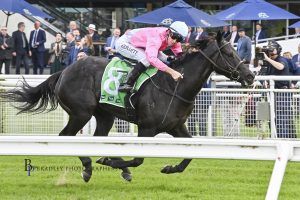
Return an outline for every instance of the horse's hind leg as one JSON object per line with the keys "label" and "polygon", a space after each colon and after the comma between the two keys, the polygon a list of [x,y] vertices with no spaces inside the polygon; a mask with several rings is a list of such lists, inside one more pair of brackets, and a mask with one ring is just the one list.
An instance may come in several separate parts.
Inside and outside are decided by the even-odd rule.
{"label": "horse's hind leg", "polygon": [[104,110],[101,110],[101,108],[97,107],[93,115],[96,119],[96,128],[94,134],[94,136],[108,136],[109,132],[113,126],[114,120],[115,117],[108,112]]}
{"label": "horse's hind leg", "polygon": [[69,120],[67,124],[64,128],[59,134],[59,136],[75,136],[79,130],[81,130],[84,126],[90,119],[92,115],[87,115],[89,114],[82,115],[83,114],[79,115],[69,115]]}
{"label": "horse's hind leg", "polygon": [[[96,163],[112,167],[111,162],[120,162],[122,163],[127,162],[120,157],[103,157],[99,158],[96,162]],[[121,175],[123,179],[130,182],[132,180],[132,176],[130,171],[128,167],[124,167],[120,166],[121,167],[115,167],[117,168],[122,170],[122,171]]]}
{"label": "horse's hind leg", "polygon": [[[114,168],[118,168],[133,167],[137,167],[143,164],[144,158],[134,158],[134,159],[126,161],[122,160],[113,160],[105,159],[99,160],[98,164],[99,163],[105,165],[110,166]],[[153,129],[143,129],[139,127],[138,133],[139,132],[138,136],[141,137],[153,137],[155,134],[155,130]]]}
{"label": "horse's hind leg", "polygon": [[[169,174],[174,173],[183,172],[189,164],[190,163],[192,159],[184,159],[182,162],[177,165],[173,166],[169,165],[165,166],[161,171],[163,173]],[[188,132],[188,131],[185,125],[184,124],[179,127],[173,130],[167,132],[170,134],[174,136],[175,137],[183,137],[187,138],[192,137]]]}
{"label": "horse's hind leg", "polygon": [[[107,112],[102,110],[101,111],[98,107],[94,114],[97,124],[96,129],[94,133],[94,136],[107,136],[109,132],[113,125],[114,121],[114,116]],[[126,167],[124,168],[120,168],[122,171],[121,176],[127,181],[131,181],[132,179],[131,173],[129,169]],[[96,162],[100,164],[101,164],[102,161],[101,160],[111,159],[112,160],[121,160],[125,161],[123,159],[118,157],[114,158],[110,158],[104,157],[103,158],[99,158]]]}
{"label": "horse's hind leg", "polygon": [[[69,115],[69,119],[68,123],[65,127],[60,133],[59,136],[75,136],[79,130],[81,130],[84,126],[90,119],[92,115],[87,112],[83,110],[80,112],[76,112],[81,114],[73,115],[74,114]],[[88,157],[79,157],[80,161],[81,160],[83,167],[84,165],[84,169],[82,172],[82,176],[85,182],[87,182],[90,180],[92,173],[92,162],[90,158]]]}
{"label": "horse's hind leg", "polygon": [[97,163],[115,168],[123,169],[129,167],[137,167],[141,165],[143,163],[144,159],[145,158],[135,158],[131,160],[126,161],[120,158],[108,159],[110,158],[102,158],[98,160],[97,159]]}

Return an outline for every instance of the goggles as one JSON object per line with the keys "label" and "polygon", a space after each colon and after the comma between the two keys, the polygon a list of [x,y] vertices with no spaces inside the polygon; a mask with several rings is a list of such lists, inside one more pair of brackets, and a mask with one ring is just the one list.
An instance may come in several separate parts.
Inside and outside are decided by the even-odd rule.
{"label": "goggles", "polygon": [[170,36],[172,39],[177,41],[178,42],[182,42],[184,39],[181,35],[175,32],[170,32]]}

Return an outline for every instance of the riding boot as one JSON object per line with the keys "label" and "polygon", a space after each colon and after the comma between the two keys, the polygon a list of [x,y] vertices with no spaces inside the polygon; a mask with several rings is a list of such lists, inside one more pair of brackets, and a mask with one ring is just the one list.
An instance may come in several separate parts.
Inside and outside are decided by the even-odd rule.
{"label": "riding boot", "polygon": [[120,85],[118,89],[119,92],[127,92],[131,90],[132,89],[135,82],[140,75],[140,74],[146,70],[146,67],[140,62],[136,64],[132,70],[127,76],[125,83]]}

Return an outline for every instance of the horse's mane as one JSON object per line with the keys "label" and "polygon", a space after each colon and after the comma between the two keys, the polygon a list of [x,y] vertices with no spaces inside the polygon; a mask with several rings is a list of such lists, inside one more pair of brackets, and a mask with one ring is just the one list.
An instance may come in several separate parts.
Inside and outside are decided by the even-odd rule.
{"label": "horse's mane", "polygon": [[199,49],[203,50],[208,46],[209,42],[210,42],[216,39],[217,34],[214,32],[209,32],[207,36],[200,40],[198,40],[190,45],[188,48],[186,48],[179,58],[171,62],[170,65],[173,69],[174,68],[182,67],[182,64],[188,60],[189,60],[197,54],[198,54]]}
{"label": "horse's mane", "polygon": [[170,63],[170,67],[173,68],[182,67],[182,65],[185,61],[190,59],[190,58],[194,57],[194,55],[198,52],[183,52],[179,58],[175,60]]}

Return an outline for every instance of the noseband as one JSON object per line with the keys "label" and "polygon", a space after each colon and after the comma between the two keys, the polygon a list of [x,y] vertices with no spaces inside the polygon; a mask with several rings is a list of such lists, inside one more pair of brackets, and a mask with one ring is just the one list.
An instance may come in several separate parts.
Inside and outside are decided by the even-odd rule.
{"label": "noseband", "polygon": [[220,66],[203,52],[200,48],[199,51],[213,66],[214,70],[217,68],[219,70],[223,71],[227,73],[230,73],[230,78],[233,80],[238,81],[238,80],[240,77],[240,71],[239,73],[238,69],[243,62],[244,61],[241,61],[234,67],[224,58],[221,52],[221,49],[230,44],[230,43],[227,42],[220,47],[218,47],[218,50],[215,50],[218,52],[215,56],[215,52],[211,55],[214,55],[213,57],[219,55],[224,63],[229,67],[229,71]]}

